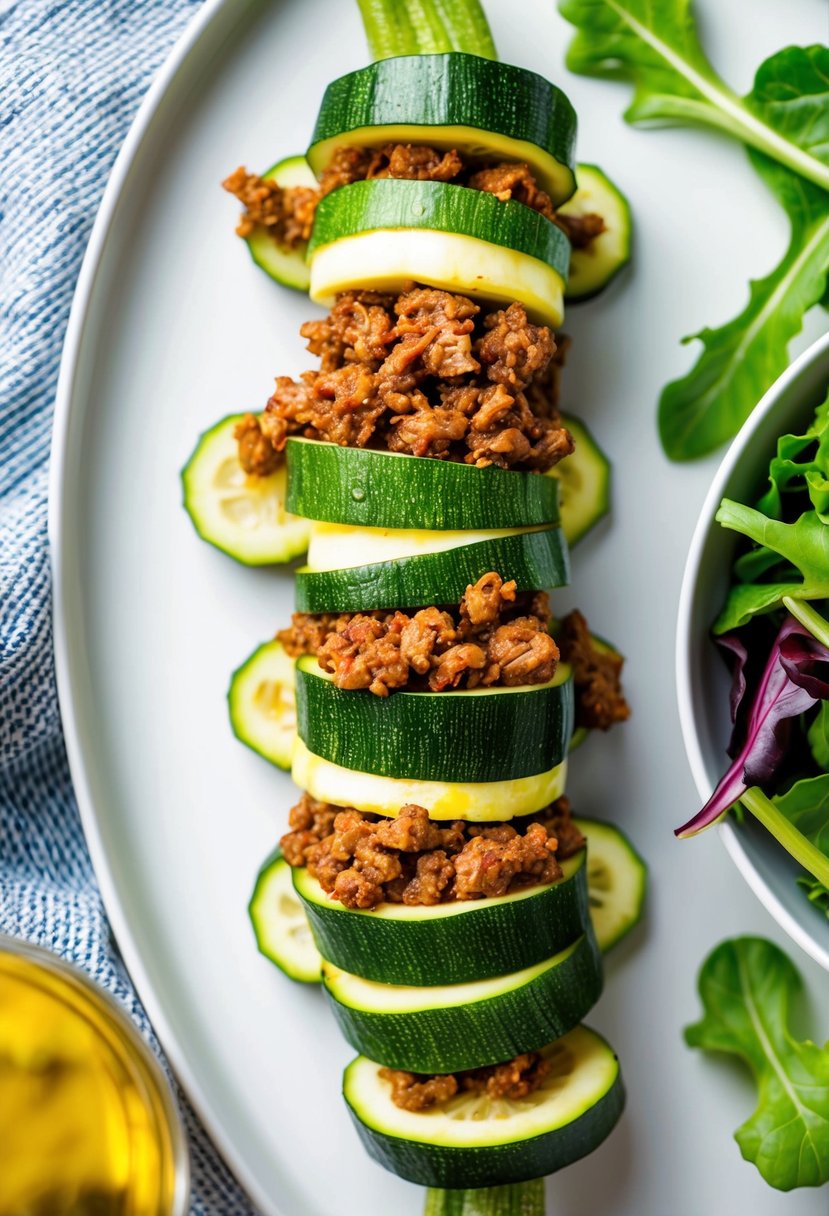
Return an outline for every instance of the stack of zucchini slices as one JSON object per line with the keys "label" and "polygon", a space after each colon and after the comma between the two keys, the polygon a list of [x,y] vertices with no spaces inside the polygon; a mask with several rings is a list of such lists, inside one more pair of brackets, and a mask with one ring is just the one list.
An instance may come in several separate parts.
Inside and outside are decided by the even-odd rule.
{"label": "stack of zucchini slices", "polygon": [[[541,1177],[590,1152],[608,1135],[622,1111],[623,1091],[618,1062],[607,1042],[581,1024],[602,991],[602,954],[637,921],[644,894],[644,866],[619,832],[607,824],[578,820],[588,846],[562,863],[562,877],[502,896],[418,906],[387,902],[365,912],[333,901],[305,868],[291,869],[278,850],[261,868],[249,910],[260,950],[296,981],[321,982],[343,1034],[360,1053],[344,1074],[343,1091],[360,1136],[372,1157],[404,1178],[433,1187],[481,1187]],[[410,281],[472,297],[488,308],[519,301],[535,323],[559,327],[565,300],[599,290],[628,257],[629,225],[626,204],[598,170],[580,169],[576,193],[575,115],[564,93],[534,73],[471,55],[451,53],[390,58],[343,77],[327,88],[307,157],[281,161],[268,174],[282,185],[314,185],[338,150],[404,143],[458,151],[477,161],[526,163],[557,208],[600,211],[607,223],[594,248],[572,252],[561,228],[525,204],[449,182],[381,178],[354,182],[327,194],[318,205],[309,247],[284,251],[263,231],[248,236],[251,254],[270,275],[328,305],[340,291],[401,291]],[[232,451],[233,418],[204,435],[184,474],[185,502],[202,536],[249,564],[286,561],[308,551],[296,575],[296,606],[302,612],[340,614],[458,604],[469,586],[491,570],[515,581],[518,593],[561,588],[569,579],[568,539],[573,544],[607,511],[609,466],[582,426],[567,418],[577,449],[550,476],[290,438],[284,467],[248,487]],[[435,692],[394,691],[386,698],[339,688],[311,655],[292,662],[277,641],[261,646],[234,675],[230,692],[231,719],[237,736],[281,768],[291,765],[294,781],[314,799],[391,818],[414,802],[435,820],[498,821],[537,813],[563,794],[573,733],[573,680],[565,663],[546,684]],[[531,1051],[546,1059],[544,1081],[524,1098],[507,1098],[470,1086],[420,1112],[395,1105],[385,1068],[429,1077],[497,1065]]]}

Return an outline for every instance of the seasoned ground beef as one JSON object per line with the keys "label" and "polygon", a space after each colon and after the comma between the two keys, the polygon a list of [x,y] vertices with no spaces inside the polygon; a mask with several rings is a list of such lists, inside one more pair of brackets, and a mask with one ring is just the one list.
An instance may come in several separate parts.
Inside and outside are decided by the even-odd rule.
{"label": "seasoned ground beef", "polygon": [[274,472],[281,462],[281,456],[263,434],[257,418],[252,414],[246,414],[234,428],[234,437],[238,444],[239,460],[245,474],[264,477]]}
{"label": "seasoned ground beef", "polygon": [[457,609],[426,608],[412,614],[400,611],[331,615],[293,614],[291,627],[278,633],[277,638],[292,657],[307,653],[315,654],[322,668],[333,675],[336,686],[350,690],[367,688],[377,696],[387,696],[392,689],[443,691],[460,687],[507,686],[544,683],[553,678],[559,657],[557,645],[548,632],[549,600],[545,593],[517,595],[514,581],[504,581],[497,572],[489,572],[468,588]]}
{"label": "seasoned ground beef", "polygon": [[563,618],[557,632],[562,658],[572,666],[575,692],[576,714],[576,725],[592,729],[608,730],[614,724],[625,721],[631,714],[621,688],[621,676],[624,660],[617,653],[600,651],[594,645],[586,619],[579,611],[575,610]]}
{"label": "seasoned ground beef", "polygon": [[430,821],[427,810],[417,805],[405,805],[395,819],[383,818],[317,801],[305,792],[288,817],[290,830],[280,841],[285,858],[291,866],[305,866],[331,897],[349,908],[372,909],[382,902],[422,905],[499,896],[524,887],[553,881],[561,876],[560,862],[583,848],[584,839],[571,819],[569,801],[564,797],[539,813],[510,822],[479,824],[458,821],[447,823]]}
{"label": "seasoned ground beef", "polygon": [[305,371],[298,380],[278,376],[261,427],[276,450],[281,450],[292,433],[347,446],[386,448],[396,452],[461,461],[483,467],[492,464],[544,472],[573,451],[573,439],[561,424],[556,405],[560,362],[553,332],[530,322],[521,303],[487,313],[465,296],[413,285],[396,297],[370,292],[342,292],[328,316],[300,327],[311,353],[320,358],[320,371]]}
{"label": "seasoned ground beef", "polygon": [[564,230],[574,247],[583,248],[606,227],[600,216],[591,214],[581,217],[558,215],[549,196],[538,186],[528,165],[524,163],[501,163],[480,167],[454,150],[442,152],[429,146],[390,143],[375,149],[344,147],[336,148],[316,190],[306,187],[281,187],[239,167],[222,184],[245,208],[237,228],[239,236],[247,237],[259,226],[265,226],[279,244],[289,248],[310,239],[317,202],[334,190],[357,181],[374,178],[389,178],[450,182],[490,193],[502,201],[513,199],[541,213]]}
{"label": "seasoned ground beef", "polygon": [[538,1051],[520,1055],[505,1063],[459,1073],[430,1076],[421,1075],[383,1067],[379,1073],[380,1077],[390,1083],[392,1101],[400,1108],[414,1112],[427,1110],[454,1097],[457,1093],[470,1092],[485,1094],[492,1100],[520,1101],[540,1087],[549,1074],[551,1064]]}
{"label": "seasoned ground beef", "polygon": [[281,247],[291,250],[310,239],[319,194],[316,190],[305,187],[282,188],[276,182],[248,173],[241,165],[221,184],[240,201],[245,209],[240,218],[236,231],[239,236],[246,238],[263,227]]}

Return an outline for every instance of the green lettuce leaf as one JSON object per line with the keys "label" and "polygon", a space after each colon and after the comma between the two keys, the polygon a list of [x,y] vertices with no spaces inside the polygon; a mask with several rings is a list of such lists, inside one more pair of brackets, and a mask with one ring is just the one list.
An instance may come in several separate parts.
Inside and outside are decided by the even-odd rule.
{"label": "green lettuce leaf", "polygon": [[660,436],[666,454],[674,460],[691,460],[714,450],[735,434],[766,390],[788,366],[788,344],[801,330],[806,312],[819,302],[826,289],[829,269],[829,195],[758,154],[750,154],[754,165],[786,209],[791,225],[789,245],[780,263],[765,277],[750,283],[748,304],[733,320],[716,329],[707,328],[682,340],[702,342],[703,350],[690,372],[664,387],[659,402],[658,417]]}
{"label": "green lettuce leaf", "polygon": [[[815,777],[806,778],[797,782],[784,794],[772,797],[771,801],[793,826],[829,858],[829,774],[823,773]],[[822,701],[821,706],[829,704]]]}
{"label": "green lettuce leaf", "polygon": [[707,125],[728,133],[825,190],[829,190],[829,47],[790,47],[765,62],[758,71],[752,92],[743,100],[728,87],[711,66],[698,39],[691,0],[559,0],[561,14],[577,28],[566,56],[567,67],[578,73],[633,81],[634,97],[624,116],[631,122]]}
{"label": "green lettuce leaf", "polygon": [[779,947],[763,939],[744,937],[723,942],[704,960],[697,985],[704,1009],[704,1018],[684,1031],[689,1046],[740,1056],[753,1072],[758,1088],[758,1104],[753,1114],[734,1134],[744,1159],[754,1163],[768,1184],[784,1192],[802,1186],[819,1186],[829,1180],[829,1051],[808,1041],[795,1040],[788,1027],[789,1005],[803,985],[799,973]]}
{"label": "green lettuce leaf", "polygon": [[795,879],[796,885],[804,890],[807,898],[816,908],[829,918],[829,889],[820,882],[807,875],[802,875]]}
{"label": "green lettuce leaf", "polygon": [[761,512],[728,499],[724,499],[715,517],[722,526],[741,533],[791,564],[802,577],[802,581],[786,583],[741,583],[731,588],[722,612],[712,627],[717,635],[744,625],[754,616],[780,607],[785,596],[797,600],[819,600],[829,597],[829,528],[814,511],[805,512],[795,523],[789,524],[768,517]]}

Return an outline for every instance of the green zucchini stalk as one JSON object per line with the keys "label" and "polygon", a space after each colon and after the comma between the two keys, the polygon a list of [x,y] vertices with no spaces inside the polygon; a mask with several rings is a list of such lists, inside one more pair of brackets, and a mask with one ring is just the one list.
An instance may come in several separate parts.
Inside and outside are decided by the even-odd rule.
{"label": "green zucchini stalk", "polygon": [[357,0],[361,14],[370,51],[375,60],[394,56],[462,51],[496,60],[497,55],[487,20],[479,0]]}
{"label": "green zucchini stalk", "polygon": [[545,1210],[544,1179],[537,1179],[532,1181],[495,1187],[468,1190],[445,1190],[430,1188],[427,1192],[423,1216],[544,1216]]}

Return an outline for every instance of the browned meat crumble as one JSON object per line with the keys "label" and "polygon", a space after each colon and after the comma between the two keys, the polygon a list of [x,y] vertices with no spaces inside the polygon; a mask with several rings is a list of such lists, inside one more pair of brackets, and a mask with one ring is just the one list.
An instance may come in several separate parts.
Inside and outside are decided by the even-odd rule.
{"label": "browned meat crumble", "polygon": [[337,149],[316,190],[305,187],[281,187],[239,167],[221,184],[245,207],[236,232],[246,238],[258,227],[265,227],[278,243],[289,249],[310,238],[316,206],[322,198],[336,189],[360,180],[386,178],[448,182],[491,193],[501,201],[515,200],[539,212],[562,229],[576,248],[583,248],[606,228],[601,217],[593,214],[580,217],[557,214],[548,193],[539,188],[527,163],[499,163],[481,167],[454,150],[442,152],[429,146],[390,143],[374,149],[342,147]]}
{"label": "browned meat crumble", "polygon": [[419,905],[502,896],[523,887],[554,881],[561,876],[560,862],[583,848],[584,839],[571,819],[569,800],[562,798],[540,812],[506,823],[437,822],[430,820],[426,809],[415,805],[404,806],[396,818],[385,818],[316,801],[305,792],[289,814],[290,831],[280,841],[285,859],[292,866],[305,866],[330,896],[348,908],[371,909],[383,901]]}
{"label": "browned meat crumble", "polygon": [[307,653],[315,654],[322,669],[333,674],[337,687],[350,690],[367,688],[377,696],[387,696],[392,689],[443,691],[460,687],[505,686],[545,683],[553,678],[559,658],[558,647],[548,631],[550,611],[547,593],[517,595],[515,581],[504,581],[497,572],[489,572],[468,588],[457,609],[426,608],[412,614],[400,611],[331,615],[293,614],[291,626],[276,635],[292,658]]}
{"label": "browned meat crumble", "polygon": [[605,730],[630,718],[630,708],[622,692],[621,677],[624,659],[616,653],[600,651],[594,645],[586,619],[575,609],[561,620],[557,633],[562,659],[570,664],[573,670],[576,713],[575,718],[576,726]]}
{"label": "browned meat crumble", "polygon": [[391,1084],[391,1100],[400,1108],[414,1112],[424,1111],[450,1099],[458,1093],[469,1092],[485,1094],[490,1098],[517,1101],[525,1098],[541,1086],[549,1074],[551,1064],[538,1051],[520,1055],[505,1063],[457,1073],[428,1076],[383,1067],[378,1075]]}
{"label": "browned meat crumble", "polygon": [[521,303],[486,313],[467,297],[413,285],[397,297],[371,292],[342,292],[327,318],[306,323],[300,328],[311,352],[320,358],[320,370],[304,372],[297,380],[280,375],[261,421],[261,429],[278,452],[292,434],[347,446],[377,447],[408,454],[544,472],[573,451],[573,440],[561,423],[557,408],[558,376],[563,356],[549,328],[531,323]]}
{"label": "browned meat crumble", "polygon": [[239,462],[245,473],[252,476],[264,477],[274,472],[281,462],[281,454],[276,451],[263,433],[255,415],[248,413],[237,424],[234,430],[234,436],[238,445]]}

